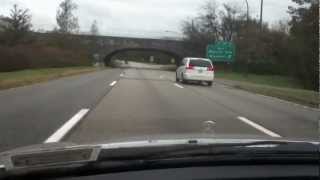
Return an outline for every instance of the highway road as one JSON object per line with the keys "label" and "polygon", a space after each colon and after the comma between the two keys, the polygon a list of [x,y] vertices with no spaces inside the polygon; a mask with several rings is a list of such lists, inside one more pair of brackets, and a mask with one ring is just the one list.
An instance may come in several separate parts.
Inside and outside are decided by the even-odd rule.
{"label": "highway road", "polygon": [[0,151],[22,146],[30,145],[43,142],[58,129],[76,113],[82,108],[94,108],[97,103],[111,90],[109,83],[120,78],[119,74],[121,73],[121,69],[111,69],[109,70],[87,74],[74,76],[39,84],[1,91],[0,92]]}
{"label": "highway road", "polygon": [[132,69],[110,69],[99,72],[65,78],[41,84],[8,90],[0,92],[0,151],[20,146],[46,142],[58,142],[63,141],[81,143],[103,142],[115,139],[123,139],[146,135],[173,134],[204,133],[204,122],[210,121],[215,122],[212,133],[219,135],[224,134],[234,135],[236,137],[251,135],[259,137],[289,138],[318,139],[318,123],[319,111],[299,106],[272,98],[266,97],[235,89],[216,82],[212,87],[195,84],[185,84],[175,83],[175,72],[130,68]]}

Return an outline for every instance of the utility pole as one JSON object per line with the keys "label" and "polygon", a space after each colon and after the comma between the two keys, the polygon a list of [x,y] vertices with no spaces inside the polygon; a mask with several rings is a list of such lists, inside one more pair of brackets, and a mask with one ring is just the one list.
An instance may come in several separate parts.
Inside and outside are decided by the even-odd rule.
{"label": "utility pole", "polygon": [[245,0],[247,8],[247,25],[249,22],[249,7],[248,0]]}
{"label": "utility pole", "polygon": [[263,26],[262,22],[263,24],[263,8],[264,0],[261,0],[261,4],[260,15],[260,31],[262,31]]}
{"label": "utility pole", "polygon": [[[246,34],[246,38],[249,38],[249,5],[248,0],[245,0],[247,8],[247,23]],[[247,49],[247,56],[245,62],[246,69],[245,72],[245,77],[247,77],[249,72],[249,67],[250,51],[249,53]]]}
{"label": "utility pole", "polygon": [[192,31],[194,34],[195,30],[194,23],[194,19],[192,19]]}

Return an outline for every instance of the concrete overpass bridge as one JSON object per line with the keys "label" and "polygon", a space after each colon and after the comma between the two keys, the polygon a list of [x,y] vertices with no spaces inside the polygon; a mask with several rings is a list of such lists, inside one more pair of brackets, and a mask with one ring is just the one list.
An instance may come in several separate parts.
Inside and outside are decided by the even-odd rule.
{"label": "concrete overpass bridge", "polygon": [[[122,37],[102,36],[80,35],[66,35],[64,41],[74,41],[80,43],[76,45],[86,48],[92,56],[94,56],[105,63],[105,64],[109,64],[113,56],[119,53],[133,50],[138,51],[156,51],[164,53],[169,55],[175,58],[177,64],[181,61],[183,57],[187,56],[191,56],[193,54],[188,53],[185,42],[178,40],[160,39],[144,38]],[[41,34],[40,36],[41,38],[46,37],[46,38],[54,36],[53,34]]]}

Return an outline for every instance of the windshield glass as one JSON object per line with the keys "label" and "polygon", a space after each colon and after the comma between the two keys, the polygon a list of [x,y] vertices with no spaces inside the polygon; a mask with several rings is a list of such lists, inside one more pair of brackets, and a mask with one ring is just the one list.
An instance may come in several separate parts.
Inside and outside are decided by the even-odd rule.
{"label": "windshield glass", "polygon": [[66,143],[59,146],[98,144],[117,142],[124,142],[155,139],[196,139],[201,137],[217,140],[232,139],[233,141],[246,139],[257,140],[291,140],[318,141],[319,135],[319,65],[318,61],[319,53],[319,2],[314,0],[155,0],[110,0],[106,1],[90,0],[1,0],[0,13],[0,153],[22,147],[39,144],[56,146],[60,143]]}
{"label": "windshield glass", "polygon": [[205,67],[211,67],[211,63],[207,61],[201,60],[190,60],[189,64],[190,66]]}

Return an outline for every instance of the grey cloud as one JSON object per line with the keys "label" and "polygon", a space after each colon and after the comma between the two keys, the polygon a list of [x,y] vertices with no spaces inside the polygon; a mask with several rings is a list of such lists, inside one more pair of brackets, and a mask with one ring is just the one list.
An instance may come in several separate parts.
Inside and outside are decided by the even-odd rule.
{"label": "grey cloud", "polygon": [[[97,20],[102,34],[113,34],[111,33],[138,35],[142,34],[151,36],[166,35],[165,31],[180,31],[181,21],[189,17],[194,17],[199,13],[200,7],[206,0],[122,0],[73,0],[79,5],[76,14],[79,18],[79,23],[82,31],[88,31],[93,20]],[[9,10],[15,2],[24,7],[29,8],[32,12],[34,28],[51,29],[55,26],[55,15],[58,5],[62,0],[57,1],[55,0],[1,0],[0,14],[8,15]],[[265,20],[271,23],[289,17],[286,11],[288,5],[292,5],[291,0],[265,0]],[[259,0],[249,0],[252,17],[257,17],[259,14]],[[231,2],[236,2],[241,8],[245,8],[244,4],[244,0],[215,0],[219,4]]]}

